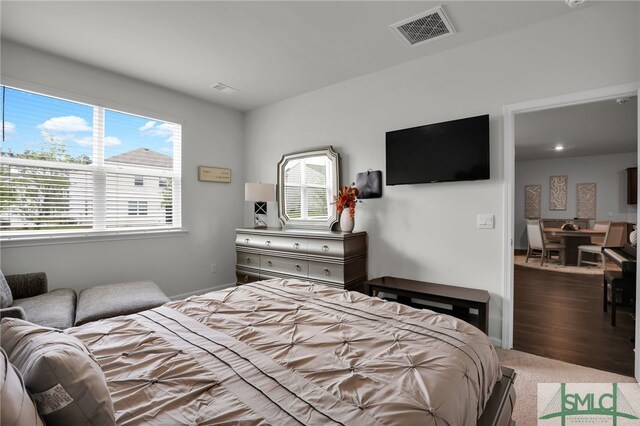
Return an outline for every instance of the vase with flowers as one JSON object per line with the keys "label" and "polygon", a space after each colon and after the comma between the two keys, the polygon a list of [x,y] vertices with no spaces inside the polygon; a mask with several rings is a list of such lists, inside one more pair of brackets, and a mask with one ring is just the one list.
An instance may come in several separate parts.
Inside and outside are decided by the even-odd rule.
{"label": "vase with flowers", "polygon": [[340,227],[343,232],[350,232],[354,229],[355,206],[358,201],[357,198],[359,191],[353,182],[350,186],[344,186],[334,198],[334,203],[336,206],[337,213],[340,214]]}

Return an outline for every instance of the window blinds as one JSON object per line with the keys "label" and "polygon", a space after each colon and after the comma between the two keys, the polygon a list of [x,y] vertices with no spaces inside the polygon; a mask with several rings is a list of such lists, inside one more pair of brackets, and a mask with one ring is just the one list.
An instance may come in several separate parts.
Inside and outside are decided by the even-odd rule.
{"label": "window blinds", "polygon": [[2,86],[3,95],[2,112],[2,144],[0,148],[0,236],[4,239],[15,237],[80,232],[139,231],[181,228],[181,125],[174,123],[151,119],[90,105],[73,102]]}

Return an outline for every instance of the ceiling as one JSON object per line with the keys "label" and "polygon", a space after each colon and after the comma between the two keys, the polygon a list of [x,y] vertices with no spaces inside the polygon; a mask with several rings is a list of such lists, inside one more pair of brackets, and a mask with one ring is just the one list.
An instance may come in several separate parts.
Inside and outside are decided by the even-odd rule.
{"label": "ceiling", "polygon": [[[128,76],[146,81],[242,111],[246,111],[306,92],[548,19],[590,6],[589,2],[578,9],[569,9],[562,0],[550,1],[445,1],[441,2],[397,1],[260,1],[256,2],[220,1],[2,1],[1,36],[6,39]],[[435,7],[442,4],[456,31],[453,35],[413,48],[407,48],[390,29],[390,25]],[[235,93],[218,93],[210,88],[219,81],[240,90]]]}
{"label": "ceiling", "polygon": [[[515,129],[516,161],[531,160],[635,152],[637,148],[638,122],[637,115],[638,101],[637,97],[633,97],[623,104],[618,104],[615,99],[579,105],[518,114],[515,119]],[[557,144],[566,147],[561,151],[553,150]]]}

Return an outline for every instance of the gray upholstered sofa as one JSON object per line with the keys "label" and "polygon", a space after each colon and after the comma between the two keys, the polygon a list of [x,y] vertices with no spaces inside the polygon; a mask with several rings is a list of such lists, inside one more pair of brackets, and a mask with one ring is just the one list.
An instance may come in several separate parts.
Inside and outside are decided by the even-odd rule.
{"label": "gray upholstered sofa", "polygon": [[47,275],[43,272],[3,276],[0,271],[0,317],[14,317],[44,326],[61,329],[119,315],[126,315],[154,308],[168,302],[170,300],[153,281],[144,281],[110,284],[82,290],[78,298],[73,289],[58,289],[48,292]]}
{"label": "gray upholstered sofa", "polygon": [[0,273],[0,292],[1,296],[0,317],[13,317],[23,319],[44,326],[62,329],[74,326],[77,296],[73,289],[55,289],[49,293],[47,277],[44,272],[10,275],[4,276]]}

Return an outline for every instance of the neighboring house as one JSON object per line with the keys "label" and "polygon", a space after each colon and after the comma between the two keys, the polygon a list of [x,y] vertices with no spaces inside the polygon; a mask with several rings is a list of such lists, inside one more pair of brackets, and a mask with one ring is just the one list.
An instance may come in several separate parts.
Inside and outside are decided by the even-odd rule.
{"label": "neighboring house", "polygon": [[[111,206],[109,222],[109,226],[117,228],[135,226],[137,222],[143,221],[148,226],[169,224],[172,220],[171,209],[171,184],[169,178],[150,176],[141,171],[139,175],[124,173],[107,173],[107,204]],[[150,169],[171,170],[173,166],[173,159],[167,155],[145,148],[140,148],[106,158],[105,163],[130,167],[142,166],[146,170]]]}

